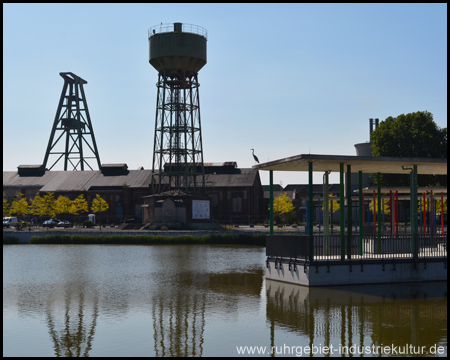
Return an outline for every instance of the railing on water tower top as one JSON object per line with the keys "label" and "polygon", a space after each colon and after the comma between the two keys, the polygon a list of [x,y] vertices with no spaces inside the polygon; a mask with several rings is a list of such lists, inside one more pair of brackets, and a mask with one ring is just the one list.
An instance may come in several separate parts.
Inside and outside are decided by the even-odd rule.
{"label": "railing on water tower top", "polygon": [[[160,25],[156,25],[149,28],[148,33],[148,39],[152,36],[157,34],[174,32],[174,23],[169,23],[163,24],[161,23]],[[207,38],[207,30],[204,28],[200,26],[191,24],[187,24],[183,23],[182,26],[182,32],[195,34],[198,35],[205,37],[206,40]]]}

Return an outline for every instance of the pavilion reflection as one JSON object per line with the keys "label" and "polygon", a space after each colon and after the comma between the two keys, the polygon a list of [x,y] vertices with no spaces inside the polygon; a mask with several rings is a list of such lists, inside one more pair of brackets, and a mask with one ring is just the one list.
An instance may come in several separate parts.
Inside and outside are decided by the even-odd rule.
{"label": "pavilion reflection", "polygon": [[338,287],[334,288],[311,288],[266,279],[267,306],[266,316],[270,326],[270,335],[271,345],[275,346],[275,325],[308,338],[310,344],[327,346],[339,339],[342,346],[392,345],[397,346],[409,345],[430,347],[446,341],[447,335],[447,282],[435,282],[412,284],[388,284]]}

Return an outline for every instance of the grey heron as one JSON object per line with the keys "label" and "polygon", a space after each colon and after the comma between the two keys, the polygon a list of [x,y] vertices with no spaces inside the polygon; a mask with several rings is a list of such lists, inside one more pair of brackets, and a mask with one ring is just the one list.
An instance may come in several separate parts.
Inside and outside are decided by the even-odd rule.
{"label": "grey heron", "polygon": [[254,153],[254,149],[250,149],[252,150],[253,157],[256,162],[259,163],[259,161],[257,157]]}

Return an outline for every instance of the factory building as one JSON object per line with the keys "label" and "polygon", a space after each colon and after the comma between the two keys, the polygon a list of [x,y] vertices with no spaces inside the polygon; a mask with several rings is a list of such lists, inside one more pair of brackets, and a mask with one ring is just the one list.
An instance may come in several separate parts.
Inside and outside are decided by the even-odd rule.
{"label": "factory building", "polygon": [[[48,192],[55,193],[55,198],[62,194],[73,200],[82,193],[90,205],[97,193],[108,202],[109,208],[102,216],[110,223],[119,223],[125,220],[134,219],[140,222],[155,222],[146,213],[152,193],[152,171],[143,169],[137,170],[129,170],[126,164],[102,164],[102,171],[46,171],[39,173],[27,172],[25,168],[20,167],[19,171],[3,171],[3,190],[8,203],[12,202],[17,193],[23,193],[30,203],[37,193],[43,195]],[[250,221],[258,221],[261,217],[261,209],[263,202],[263,195],[261,183],[258,171],[253,169],[239,169],[236,162],[226,162],[224,163],[204,163],[205,170],[206,196],[210,197],[211,201],[209,221],[225,224],[246,223]],[[168,218],[164,221],[170,222]]]}

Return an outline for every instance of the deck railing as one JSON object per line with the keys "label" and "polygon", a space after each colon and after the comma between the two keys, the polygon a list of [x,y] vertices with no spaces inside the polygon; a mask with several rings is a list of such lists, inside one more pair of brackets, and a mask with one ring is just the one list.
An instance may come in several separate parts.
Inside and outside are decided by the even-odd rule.
{"label": "deck railing", "polygon": [[[309,235],[273,235],[267,237],[266,244],[266,255],[270,257],[275,257],[304,260],[309,261],[323,261],[377,259],[402,259],[413,258],[413,243],[411,235],[400,236],[396,237],[388,236],[383,236],[379,238],[374,236],[364,236],[361,241],[358,235],[352,235],[350,247],[348,245],[348,237],[346,234],[343,240],[340,235],[313,235],[313,251],[311,252],[309,247],[310,239]],[[433,236],[421,235],[417,235],[417,245],[418,249],[417,254],[418,258],[447,258],[447,233]]]}

